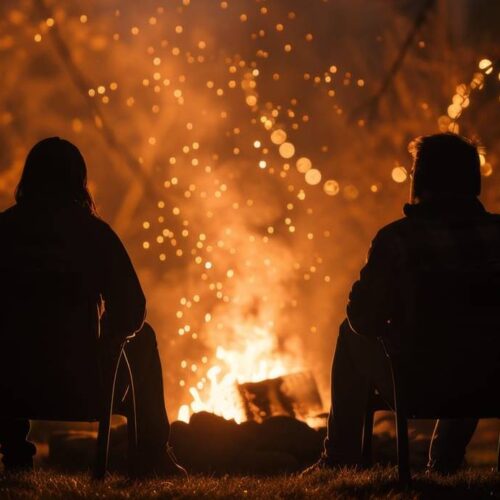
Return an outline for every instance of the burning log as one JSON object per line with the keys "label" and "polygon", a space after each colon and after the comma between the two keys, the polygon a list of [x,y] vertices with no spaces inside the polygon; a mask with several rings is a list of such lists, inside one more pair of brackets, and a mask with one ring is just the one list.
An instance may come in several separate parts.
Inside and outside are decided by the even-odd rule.
{"label": "burning log", "polygon": [[276,378],[268,379],[258,382],[244,383],[237,385],[244,405],[247,420],[261,423],[269,417],[283,415],[307,421],[312,417],[316,417],[323,409],[321,398],[313,374],[308,371],[284,375]]}

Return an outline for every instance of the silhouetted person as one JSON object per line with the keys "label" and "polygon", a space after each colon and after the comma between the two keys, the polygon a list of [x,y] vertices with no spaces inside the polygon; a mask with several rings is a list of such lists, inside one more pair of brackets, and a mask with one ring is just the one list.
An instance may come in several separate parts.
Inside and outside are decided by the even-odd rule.
{"label": "silhouetted person", "polygon": [[[373,240],[367,261],[351,291],[347,308],[347,318],[340,327],[332,369],[332,405],[322,459],[310,469],[360,465],[363,422],[370,390],[375,387],[386,401],[393,403],[391,370],[382,345],[375,339],[382,338],[402,358],[408,378],[408,390],[419,404],[460,408],[463,402],[480,400],[472,380],[480,380],[486,393],[498,398],[499,353],[498,328],[491,328],[490,319],[477,314],[477,308],[495,303],[493,309],[499,318],[500,216],[488,213],[478,199],[481,187],[480,164],[477,147],[468,140],[454,134],[438,134],[414,140],[412,151],[414,158],[410,203],[404,206],[405,217],[381,229]],[[428,468],[442,472],[454,472],[463,462],[466,447],[477,425],[477,419],[449,420],[440,419],[436,424],[431,446]],[[463,275],[479,286],[462,293]],[[415,315],[415,310],[428,312]]]}
{"label": "silhouetted person", "polygon": [[[39,141],[29,153],[16,192],[16,204],[0,214],[0,399],[0,444],[6,470],[31,469],[36,448],[26,440],[30,425],[28,420],[16,418],[2,419],[2,409],[24,407],[32,401],[35,408],[52,405],[41,412],[64,411],[68,405],[81,406],[82,401],[75,401],[81,379],[98,376],[89,368],[85,368],[86,360],[95,360],[99,353],[88,351],[86,346],[97,344],[85,341],[89,335],[100,335],[111,344],[118,344],[134,334],[126,349],[135,380],[138,440],[138,455],[135,465],[135,473],[167,475],[179,473],[178,468],[168,453],[169,424],[165,409],[161,366],[154,330],[144,321],[146,301],[134,268],[120,239],[106,223],[96,216],[94,203],[87,187],[86,165],[78,149],[68,141],[55,137]],[[123,374],[119,374],[117,400],[124,398],[124,405],[130,396]],[[84,366],[85,373],[75,373],[76,365]]]}

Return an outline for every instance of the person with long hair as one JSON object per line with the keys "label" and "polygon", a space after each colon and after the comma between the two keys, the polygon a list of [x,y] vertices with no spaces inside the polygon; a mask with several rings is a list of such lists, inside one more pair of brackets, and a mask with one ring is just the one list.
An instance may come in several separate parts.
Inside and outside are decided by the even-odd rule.
{"label": "person with long hair", "polygon": [[[96,338],[118,346],[127,339],[126,352],[134,374],[137,412],[137,454],[132,470],[141,475],[153,474],[166,476],[185,473],[171,456],[168,445],[169,427],[164,400],[161,364],[154,331],[145,321],[146,301],[134,268],[124,246],[110,226],[97,216],[94,202],[87,186],[87,168],[79,149],[67,140],[51,137],[38,142],[28,154],[15,195],[16,204],[0,214],[0,282],[0,399],[0,444],[5,470],[31,469],[36,448],[26,439],[30,426],[28,419],[16,418],[17,408],[27,408],[42,415],[60,414],[74,406],[85,409],[86,401],[80,401],[85,384],[97,378],[95,360],[103,353],[95,351]],[[119,372],[117,399],[125,401],[131,395]]]}

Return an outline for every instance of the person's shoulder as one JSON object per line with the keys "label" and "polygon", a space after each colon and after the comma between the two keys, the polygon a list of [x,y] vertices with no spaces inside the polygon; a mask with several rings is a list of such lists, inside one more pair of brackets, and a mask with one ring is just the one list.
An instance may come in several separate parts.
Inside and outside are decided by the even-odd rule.
{"label": "person's shoulder", "polygon": [[500,224],[500,214],[490,212],[486,212],[486,217],[488,221],[494,224]]}
{"label": "person's shoulder", "polygon": [[11,206],[2,211],[0,211],[0,216],[5,217],[11,216],[16,213],[19,209],[19,205],[15,204]]}
{"label": "person's shoulder", "polygon": [[120,238],[112,228],[111,225],[97,215],[88,213],[84,216],[86,220],[84,223],[86,229],[85,231],[94,248],[102,257],[105,255],[115,255],[123,245]]}
{"label": "person's shoulder", "polygon": [[106,246],[112,248],[123,245],[120,238],[111,225],[97,215],[91,214],[90,213],[89,217],[95,233],[98,239]]}
{"label": "person's shoulder", "polygon": [[19,208],[17,204],[16,204],[2,211],[0,211],[0,221],[4,222],[16,217],[19,211]]}
{"label": "person's shoulder", "polygon": [[383,241],[395,239],[395,238],[399,237],[406,232],[410,224],[409,220],[406,216],[391,222],[379,229],[375,237],[375,240],[383,240]]}
{"label": "person's shoulder", "polygon": [[112,229],[111,228],[110,226],[107,222],[97,215],[90,213],[87,214],[87,215],[89,223],[96,227],[97,228],[104,231],[108,231]]}
{"label": "person's shoulder", "polygon": [[95,232],[104,237],[116,237],[116,234],[109,224],[99,216],[94,214],[87,213],[86,218],[89,225],[93,228]]}
{"label": "person's shoulder", "polygon": [[481,222],[477,225],[480,232],[483,232],[483,237],[498,242],[500,241],[500,214],[488,212],[485,212],[485,216],[481,218]]}

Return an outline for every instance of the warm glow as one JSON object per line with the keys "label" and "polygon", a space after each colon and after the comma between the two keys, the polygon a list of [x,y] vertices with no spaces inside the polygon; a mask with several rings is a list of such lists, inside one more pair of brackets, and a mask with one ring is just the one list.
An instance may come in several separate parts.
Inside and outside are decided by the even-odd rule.
{"label": "warm glow", "polygon": [[320,171],[316,169],[311,169],[306,172],[305,177],[307,184],[312,185],[316,185],[320,183],[321,181],[322,176]]}
{"label": "warm glow", "polygon": [[324,184],[323,188],[324,188],[325,193],[330,196],[334,196],[338,194],[340,187],[337,181],[333,180],[327,180]]}
{"label": "warm glow", "polygon": [[305,173],[304,174],[312,168],[312,163],[310,159],[305,157],[302,157],[297,160],[296,165],[297,170],[301,173]]}
{"label": "warm glow", "polygon": [[248,95],[246,99],[246,103],[250,106],[255,106],[257,103],[257,99],[255,95]]}
{"label": "warm glow", "polygon": [[488,75],[492,73],[493,69],[492,61],[488,59],[482,59],[479,63],[478,65],[479,69],[483,70],[485,73],[486,74]]}
{"label": "warm glow", "polygon": [[228,348],[221,345],[217,347],[213,363],[206,371],[207,382],[201,385],[202,389],[192,386],[189,391],[193,401],[188,405],[182,405],[179,410],[178,419],[187,422],[190,414],[201,411],[212,412],[227,419],[233,419],[238,423],[244,421],[246,417],[237,389],[237,384],[247,382],[255,382],[280,376],[300,370],[301,366],[299,361],[280,355],[275,335],[266,329],[255,325],[236,325],[234,329],[234,337],[240,342],[232,348]]}
{"label": "warm glow", "polygon": [[294,156],[295,152],[295,148],[293,144],[289,142],[285,142],[281,144],[279,148],[279,152],[282,157],[286,159],[288,159]]}
{"label": "warm glow", "polygon": [[276,129],[278,130],[274,130],[271,134],[271,140],[274,144],[279,145],[285,142],[287,138],[287,135],[285,131],[281,129]]}
{"label": "warm glow", "polygon": [[400,166],[397,166],[393,168],[391,175],[393,180],[397,183],[402,183],[406,181],[407,177],[407,172],[405,168]]}
{"label": "warm glow", "polygon": [[180,421],[188,423],[189,422],[190,414],[190,410],[188,405],[182,405],[180,406],[177,418]]}

